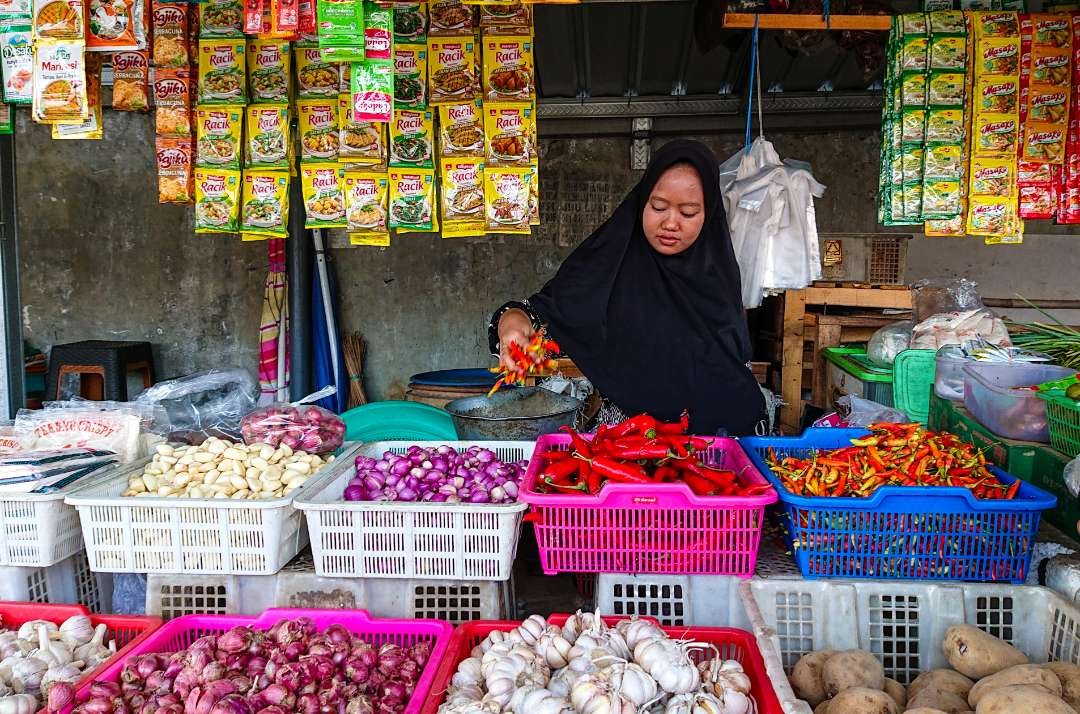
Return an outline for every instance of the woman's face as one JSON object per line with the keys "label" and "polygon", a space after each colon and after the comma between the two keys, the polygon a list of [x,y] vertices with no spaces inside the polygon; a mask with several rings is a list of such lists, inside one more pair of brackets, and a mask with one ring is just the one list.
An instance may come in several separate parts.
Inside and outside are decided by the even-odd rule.
{"label": "woman's face", "polygon": [[668,169],[661,175],[647,201],[643,213],[643,228],[646,239],[654,250],[663,255],[674,255],[686,250],[697,240],[705,221],[705,205],[703,188],[699,174],[692,166],[677,165]]}

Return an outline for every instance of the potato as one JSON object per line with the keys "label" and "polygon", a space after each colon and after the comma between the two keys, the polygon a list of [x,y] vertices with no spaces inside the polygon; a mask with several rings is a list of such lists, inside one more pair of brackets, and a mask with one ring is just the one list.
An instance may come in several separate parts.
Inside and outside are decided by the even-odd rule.
{"label": "potato", "polygon": [[901,711],[905,708],[907,699],[906,692],[904,686],[897,681],[886,676],[884,684],[884,691],[894,700]]}
{"label": "potato", "polygon": [[847,650],[836,654],[826,660],[822,670],[822,678],[827,696],[834,697],[841,691],[851,688],[867,688],[880,691],[884,689],[884,672],[882,664],[871,654],[862,650]]}
{"label": "potato", "polygon": [[829,714],[899,714],[899,709],[894,701],[883,691],[864,687],[851,687],[843,690],[832,699],[828,710]]}
{"label": "potato", "polygon": [[1061,662],[1055,662],[1043,665],[1057,676],[1062,686],[1062,698],[1076,710],[1080,713],[1080,666],[1073,664]]}
{"label": "potato", "polygon": [[1061,693],[1061,684],[1054,672],[1039,665],[1028,664],[1014,666],[979,680],[971,690],[968,696],[968,702],[972,707],[976,707],[981,699],[990,691],[1001,687],[1015,685],[1041,685],[1060,699]]}
{"label": "potato", "polygon": [[907,689],[907,693],[909,701],[915,697],[922,689],[927,687],[956,694],[966,700],[968,694],[975,682],[954,670],[946,669],[938,669],[923,673],[910,683]]}
{"label": "potato", "polygon": [[1039,685],[1012,685],[991,690],[982,697],[976,710],[976,714],[1016,714],[1024,712],[1035,714],[1074,714],[1074,710],[1068,704]]}
{"label": "potato", "polygon": [[941,710],[937,709],[928,707],[919,707],[914,709],[906,709],[903,714],[946,714]]}
{"label": "potato", "polygon": [[962,697],[951,692],[924,687],[915,695],[908,699],[908,709],[923,707],[938,709],[949,714],[961,714],[969,710],[968,702]]}
{"label": "potato", "polygon": [[800,658],[793,668],[789,680],[796,696],[808,702],[811,707],[816,707],[827,698],[822,679],[822,668],[826,660],[837,653],[833,650],[821,650],[808,653]]}
{"label": "potato", "polygon": [[948,628],[942,642],[943,651],[951,666],[960,673],[975,679],[979,679],[996,673],[1011,666],[1028,663],[1028,658],[1015,647],[970,625],[955,625]]}
{"label": "potato", "polygon": [[814,709],[813,714],[827,714],[832,700],[825,700],[818,704]]}

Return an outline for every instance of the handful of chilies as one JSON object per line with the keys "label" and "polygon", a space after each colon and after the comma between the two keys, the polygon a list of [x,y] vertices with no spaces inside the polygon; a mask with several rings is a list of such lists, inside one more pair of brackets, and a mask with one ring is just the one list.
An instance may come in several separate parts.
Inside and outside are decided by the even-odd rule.
{"label": "handful of chilies", "polygon": [[817,451],[807,457],[780,456],[771,448],[765,461],[788,491],[798,496],[866,497],[883,486],[963,487],[969,489],[977,499],[1012,500],[1019,489],[1020,480],[1005,485],[991,473],[982,452],[949,433],[927,431],[919,423],[903,424],[885,423],[870,426],[870,435],[852,440],[852,446]]}
{"label": "handful of chilies", "polygon": [[581,434],[569,427],[561,427],[570,436],[570,446],[566,451],[555,450],[540,454],[544,464],[535,487],[539,492],[590,495],[596,495],[607,482],[641,485],[686,484],[696,496],[742,496],[759,495],[770,490],[767,484],[742,484],[734,471],[716,468],[704,462],[713,439],[688,435],[689,418],[685,411],[679,422],[664,423],[646,414],[637,415],[613,426],[601,425],[592,437]]}
{"label": "handful of chilies", "polygon": [[524,348],[512,341],[508,346],[515,368],[511,370],[505,366],[495,367],[491,371],[500,375],[488,394],[489,397],[506,385],[523,385],[527,377],[554,371],[557,367],[555,356],[560,353],[560,347],[555,341],[547,338],[542,330],[535,333],[529,345]]}

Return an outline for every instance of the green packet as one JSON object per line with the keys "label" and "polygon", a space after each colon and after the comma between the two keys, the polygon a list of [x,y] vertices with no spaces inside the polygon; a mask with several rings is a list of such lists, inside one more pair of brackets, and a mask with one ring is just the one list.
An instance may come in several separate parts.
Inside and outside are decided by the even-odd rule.
{"label": "green packet", "polygon": [[919,107],[908,107],[903,110],[902,115],[902,141],[905,143],[922,143],[925,139],[925,134],[924,130],[926,117],[926,109]]}
{"label": "green packet", "polygon": [[905,182],[903,186],[902,199],[902,215],[905,220],[922,220],[923,186],[921,182],[916,181],[914,182]]}
{"label": "green packet", "polygon": [[909,147],[905,147],[902,152],[902,171],[903,183],[917,182],[921,180],[923,172],[924,150],[922,146],[913,146]]}
{"label": "green packet", "polygon": [[363,4],[359,2],[332,0],[321,0],[317,5],[318,34],[320,45],[325,37],[340,37],[361,38],[361,43],[364,30],[364,23]]}
{"label": "green packet", "polygon": [[901,33],[905,38],[912,35],[926,35],[928,31],[927,17],[923,12],[917,13],[907,13],[900,15],[900,23]]}
{"label": "green packet", "polygon": [[915,35],[913,36],[905,36],[901,50],[901,71],[923,71],[927,69],[927,58],[930,41],[926,35]]}
{"label": "green packet", "polygon": [[926,146],[924,150],[923,169],[923,180],[946,180],[959,181],[963,174],[964,153],[962,145],[957,144],[932,144]]}
{"label": "green packet", "polygon": [[907,107],[922,107],[926,105],[927,93],[927,78],[925,74],[921,72],[905,72],[901,82],[901,98],[902,106]]}
{"label": "green packet", "polygon": [[967,32],[967,26],[963,11],[954,10],[950,7],[936,12],[928,13],[929,28],[931,36],[952,35],[966,36]]}
{"label": "green packet", "polygon": [[927,111],[925,134],[924,140],[928,143],[963,143],[965,137],[964,114],[962,109],[943,107],[930,107]]}
{"label": "green packet", "polygon": [[926,103],[931,106],[954,107],[963,107],[965,98],[965,84],[966,76],[964,72],[946,71],[932,71],[926,85]]}
{"label": "green packet", "polygon": [[929,46],[929,69],[934,70],[964,70],[967,65],[967,42],[964,36],[939,36],[931,38]]}
{"label": "green packet", "polygon": [[924,219],[942,219],[954,217],[960,213],[962,196],[961,185],[958,180],[933,180],[924,182],[922,187],[921,206],[921,214]]}
{"label": "green packet", "polygon": [[365,49],[362,37],[358,39],[332,38],[320,39],[319,47],[322,58],[328,63],[346,63],[361,62],[365,60]]}

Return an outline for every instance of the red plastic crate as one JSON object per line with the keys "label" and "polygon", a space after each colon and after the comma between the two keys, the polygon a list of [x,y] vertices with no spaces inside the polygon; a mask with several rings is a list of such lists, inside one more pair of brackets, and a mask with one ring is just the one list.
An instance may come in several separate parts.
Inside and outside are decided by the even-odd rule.
{"label": "red plastic crate", "polygon": [[72,616],[81,615],[88,616],[95,629],[100,623],[108,626],[105,643],[114,638],[117,643],[117,653],[94,669],[85,672],[80,682],[87,682],[113,664],[122,661],[137,647],[162,625],[162,620],[156,617],[120,615],[94,615],[86,607],[77,604],[63,605],[0,601],[0,623],[7,629],[16,629],[29,620],[40,619],[51,621],[59,625]]}
{"label": "red plastic crate", "polygon": [[[783,714],[783,710],[769,680],[761,654],[752,633],[732,628],[680,627],[661,627],[663,631],[674,639],[686,639],[714,644],[723,658],[736,660],[742,665],[752,684],[751,692],[756,703],[756,714]],[[420,714],[436,714],[445,697],[446,692],[458,666],[489,633],[496,630],[509,631],[520,625],[521,621],[474,621],[461,624],[454,632],[444,657],[436,671],[427,701]],[[566,614],[553,614],[547,619],[550,624],[562,626],[570,616]],[[606,616],[601,618],[609,626],[626,618]],[[640,618],[654,622],[654,618]]]}
{"label": "red plastic crate", "polygon": [[[775,489],[756,496],[697,496],[684,484],[605,484],[596,496],[537,493],[536,484],[546,462],[538,454],[568,448],[570,436],[563,434],[541,436],[521,486],[521,499],[531,505],[533,511],[525,518],[534,523],[542,570],[549,575],[561,572],[730,575],[751,578],[755,567],[765,507],[777,501]],[[742,484],[769,485],[735,439],[710,437],[713,443],[705,453],[704,462],[719,468],[734,471]]]}
{"label": "red plastic crate", "polygon": [[[433,642],[432,654],[424,667],[413,694],[403,714],[418,714],[434,680],[435,672],[450,642],[453,629],[449,623],[437,620],[373,618],[365,610],[329,610],[270,608],[257,616],[235,615],[189,615],[170,620],[128,652],[130,656],[153,653],[168,653],[184,649],[201,636],[220,634],[235,626],[250,626],[257,629],[268,629],[282,619],[292,619],[302,616],[310,617],[321,630],[332,624],[339,624],[373,644],[378,645],[389,642],[405,646],[425,639]],[[96,679],[107,681],[118,681],[124,664],[122,659],[113,658],[108,666]],[[80,703],[89,698],[90,681],[77,688],[76,701]]]}

